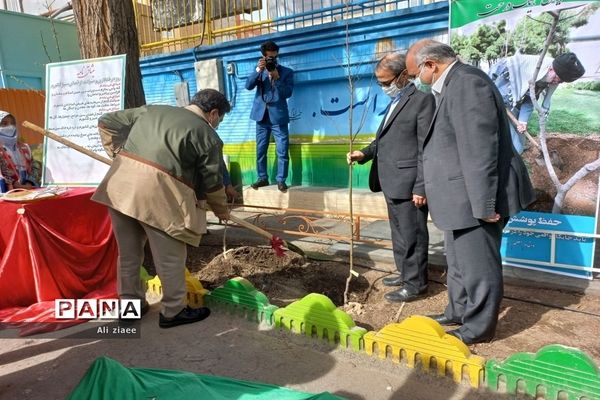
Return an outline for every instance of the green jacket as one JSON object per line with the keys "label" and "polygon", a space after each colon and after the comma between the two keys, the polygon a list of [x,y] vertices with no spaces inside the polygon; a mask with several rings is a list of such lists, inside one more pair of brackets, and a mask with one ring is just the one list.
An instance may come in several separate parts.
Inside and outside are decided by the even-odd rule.
{"label": "green jacket", "polygon": [[191,111],[184,108],[161,105],[152,105],[104,114],[99,120],[99,127],[113,132],[114,153],[119,151],[118,147],[122,146],[122,150],[158,166],[171,175],[182,181],[194,189],[198,198],[205,198],[205,193],[216,190],[223,185],[221,168],[223,143],[214,130],[203,118]]}

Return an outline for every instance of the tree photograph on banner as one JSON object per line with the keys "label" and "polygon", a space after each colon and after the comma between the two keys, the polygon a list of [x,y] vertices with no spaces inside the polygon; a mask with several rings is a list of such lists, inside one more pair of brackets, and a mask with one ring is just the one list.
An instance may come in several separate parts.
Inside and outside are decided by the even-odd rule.
{"label": "tree photograph on banner", "polygon": [[[46,68],[46,129],[73,143],[106,158],[98,131],[97,120],[104,113],[124,109],[125,54],[99,58],[48,64]],[[107,165],[66,145],[45,137],[44,142],[44,167],[42,180],[44,185],[79,186],[95,186],[102,180],[108,169]]]}
{"label": "tree photograph on banner", "polygon": [[509,3],[502,1],[455,0],[451,4],[450,27],[450,43],[463,61],[479,67],[493,80],[503,98],[510,124],[512,145],[525,161],[538,199],[529,209],[511,218],[505,231],[501,250],[505,264],[592,280],[600,271],[594,258],[597,230],[600,159],[600,55],[597,50],[600,44],[600,1],[549,1],[533,0]]}

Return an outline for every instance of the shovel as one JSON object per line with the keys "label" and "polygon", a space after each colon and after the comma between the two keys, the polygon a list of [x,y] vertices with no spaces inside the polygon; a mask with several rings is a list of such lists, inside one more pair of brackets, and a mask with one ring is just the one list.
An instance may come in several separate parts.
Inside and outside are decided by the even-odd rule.
{"label": "shovel", "polygon": [[[257,226],[240,218],[236,217],[230,213],[230,220],[260,235],[270,239],[271,246],[275,252],[277,256],[283,256],[283,247],[284,245],[290,250],[304,257],[305,255],[303,251],[297,246],[285,241],[280,238]],[[60,136],[55,133],[44,129],[25,120],[22,125],[62,144],[93,158],[108,165],[112,165],[112,160],[101,156]]]}
{"label": "shovel", "polygon": [[261,228],[247,221],[235,216],[230,213],[230,220],[256,233],[269,239],[272,247],[277,256],[283,256],[283,246],[287,247],[291,251],[295,252],[305,258],[305,252],[297,246],[289,242],[285,241],[280,238]]}

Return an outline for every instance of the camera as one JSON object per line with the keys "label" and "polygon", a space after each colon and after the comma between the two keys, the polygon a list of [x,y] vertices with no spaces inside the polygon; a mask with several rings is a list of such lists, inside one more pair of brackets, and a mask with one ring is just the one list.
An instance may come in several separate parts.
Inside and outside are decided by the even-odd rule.
{"label": "camera", "polygon": [[275,70],[277,65],[276,57],[268,56],[266,57],[265,58],[265,68],[270,72]]}

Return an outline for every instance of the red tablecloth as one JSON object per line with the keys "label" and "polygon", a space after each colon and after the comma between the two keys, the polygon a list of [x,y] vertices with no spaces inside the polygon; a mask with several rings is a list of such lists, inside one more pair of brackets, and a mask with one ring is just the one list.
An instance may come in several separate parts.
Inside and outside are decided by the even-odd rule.
{"label": "red tablecloth", "polygon": [[58,197],[29,203],[19,203],[0,201],[0,323],[18,324],[23,323],[54,322],[54,300],[58,298],[116,298],[116,273],[117,245],[113,235],[107,208],[91,201],[92,188],[73,188]]}

